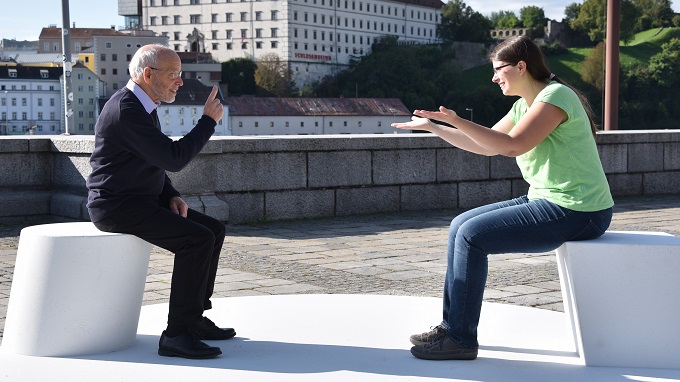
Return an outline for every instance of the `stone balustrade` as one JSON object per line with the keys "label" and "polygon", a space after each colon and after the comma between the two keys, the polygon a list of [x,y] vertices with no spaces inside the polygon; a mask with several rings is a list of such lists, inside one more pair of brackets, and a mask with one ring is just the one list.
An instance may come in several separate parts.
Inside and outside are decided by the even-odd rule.
{"label": "stone balustrade", "polygon": [[[269,136],[247,137],[214,137],[194,161],[180,172],[169,174],[175,186],[190,206],[231,224],[260,221],[339,216],[413,210],[468,208],[524,194],[528,187],[522,178],[513,158],[480,156],[456,149],[432,134],[387,135]],[[85,178],[90,170],[89,157],[94,145],[93,136],[0,136],[0,218],[39,215],[52,215],[87,221]],[[610,131],[597,133],[598,148],[614,196],[670,194],[680,192],[680,130]]]}

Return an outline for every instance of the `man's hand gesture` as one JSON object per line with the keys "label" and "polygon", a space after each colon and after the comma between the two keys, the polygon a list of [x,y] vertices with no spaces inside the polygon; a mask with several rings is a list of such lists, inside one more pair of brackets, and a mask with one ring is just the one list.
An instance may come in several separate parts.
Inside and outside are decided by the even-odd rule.
{"label": "man's hand gesture", "polygon": [[215,122],[219,122],[222,117],[223,117],[224,113],[223,105],[221,103],[219,99],[216,99],[217,92],[218,90],[217,86],[213,86],[212,90],[205,104],[203,114],[207,116],[212,118]]}

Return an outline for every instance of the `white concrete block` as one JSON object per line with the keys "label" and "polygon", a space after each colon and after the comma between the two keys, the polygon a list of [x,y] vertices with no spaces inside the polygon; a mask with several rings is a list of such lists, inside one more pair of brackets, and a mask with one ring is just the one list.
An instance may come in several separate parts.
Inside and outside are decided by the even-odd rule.
{"label": "white concrete block", "polygon": [[572,329],[579,354],[585,361],[586,365],[664,368],[680,369],[680,238],[661,232],[621,232],[609,231],[596,240],[567,242],[557,249],[558,266],[565,309]]}
{"label": "white concrete block", "polygon": [[2,352],[38,356],[67,356],[91,354],[115,351],[131,346],[135,341],[150,253],[150,244],[134,236],[101,232],[90,222],[39,225],[25,228],[21,231],[2,344]]}

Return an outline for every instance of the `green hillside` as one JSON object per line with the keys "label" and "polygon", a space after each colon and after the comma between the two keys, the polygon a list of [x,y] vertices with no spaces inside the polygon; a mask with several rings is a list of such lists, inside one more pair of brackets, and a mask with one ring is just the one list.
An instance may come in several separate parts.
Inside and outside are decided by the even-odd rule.
{"label": "green hillside", "polygon": [[620,50],[620,59],[622,66],[627,67],[642,65],[646,65],[650,60],[650,58],[661,51],[661,46],[673,38],[680,38],[680,28],[657,28],[638,33],[630,43],[621,45]]}
{"label": "green hillside", "polygon": [[[673,38],[680,38],[680,28],[658,28],[649,30],[636,34],[633,40],[627,44],[620,44],[620,60],[623,67],[642,65],[647,65],[651,57],[661,51],[661,46]],[[547,57],[548,65],[553,72],[569,83],[579,88],[585,86],[580,77],[580,66],[592,48],[569,48],[567,53]],[[463,79],[463,88],[471,90],[481,86],[496,86],[491,82],[492,72],[491,64],[486,64],[466,70]]]}

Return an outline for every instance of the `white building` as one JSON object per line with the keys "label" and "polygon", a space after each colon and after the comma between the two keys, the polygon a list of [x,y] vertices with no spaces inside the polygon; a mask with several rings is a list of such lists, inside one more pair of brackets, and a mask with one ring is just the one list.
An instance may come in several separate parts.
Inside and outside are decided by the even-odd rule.
{"label": "white building", "polygon": [[[393,134],[411,132],[391,127],[391,123],[409,120],[412,113],[397,99],[337,98],[300,98],[224,97],[220,92],[217,97],[222,101],[225,108],[225,115],[216,127],[215,135],[251,136],[260,135],[311,135],[334,134]],[[161,122],[163,133],[169,136],[183,136],[191,130],[202,116],[205,101],[212,89],[197,80],[187,79],[179,90],[174,103],[158,106],[158,115]]]}
{"label": "white building", "polygon": [[[134,53],[143,45],[152,44],[158,44],[167,45],[168,41],[166,37],[155,35],[152,31],[137,30],[126,33],[107,28],[73,28],[69,30],[71,37],[72,59],[80,61],[106,83],[104,97],[109,97],[118,89],[125,86],[129,77],[128,66]],[[41,30],[38,45],[41,53],[62,53],[62,47],[61,43],[62,29],[52,26]]]}
{"label": "white building", "polygon": [[140,27],[151,30],[168,37],[170,46],[176,51],[197,52],[209,52],[218,61],[226,61],[234,58],[245,57],[255,60],[267,53],[275,53],[288,63],[294,80],[299,86],[316,81],[347,67],[351,61],[369,53],[373,42],[382,36],[396,36],[400,42],[417,44],[437,42],[436,27],[440,19],[440,10],[443,4],[440,0],[119,0],[119,14],[126,17],[126,25],[131,28]]}
{"label": "white building", "polygon": [[228,122],[227,128],[231,135],[314,135],[337,134],[388,134],[407,133],[411,131],[392,128],[391,123],[410,120],[411,113],[399,99],[351,98],[269,98],[227,97],[224,101],[228,108],[228,115],[224,115]]}
{"label": "white building", "polygon": [[[11,65],[0,66],[0,134],[4,135],[41,134],[60,134],[65,132],[64,123],[63,87],[62,82],[63,68],[52,65],[45,66]],[[98,115],[97,100],[97,91],[103,87],[96,75],[82,65],[75,65],[72,70],[73,86],[87,90],[87,94],[75,94],[73,106],[75,127],[68,133],[77,134],[92,134],[95,122]]]}

